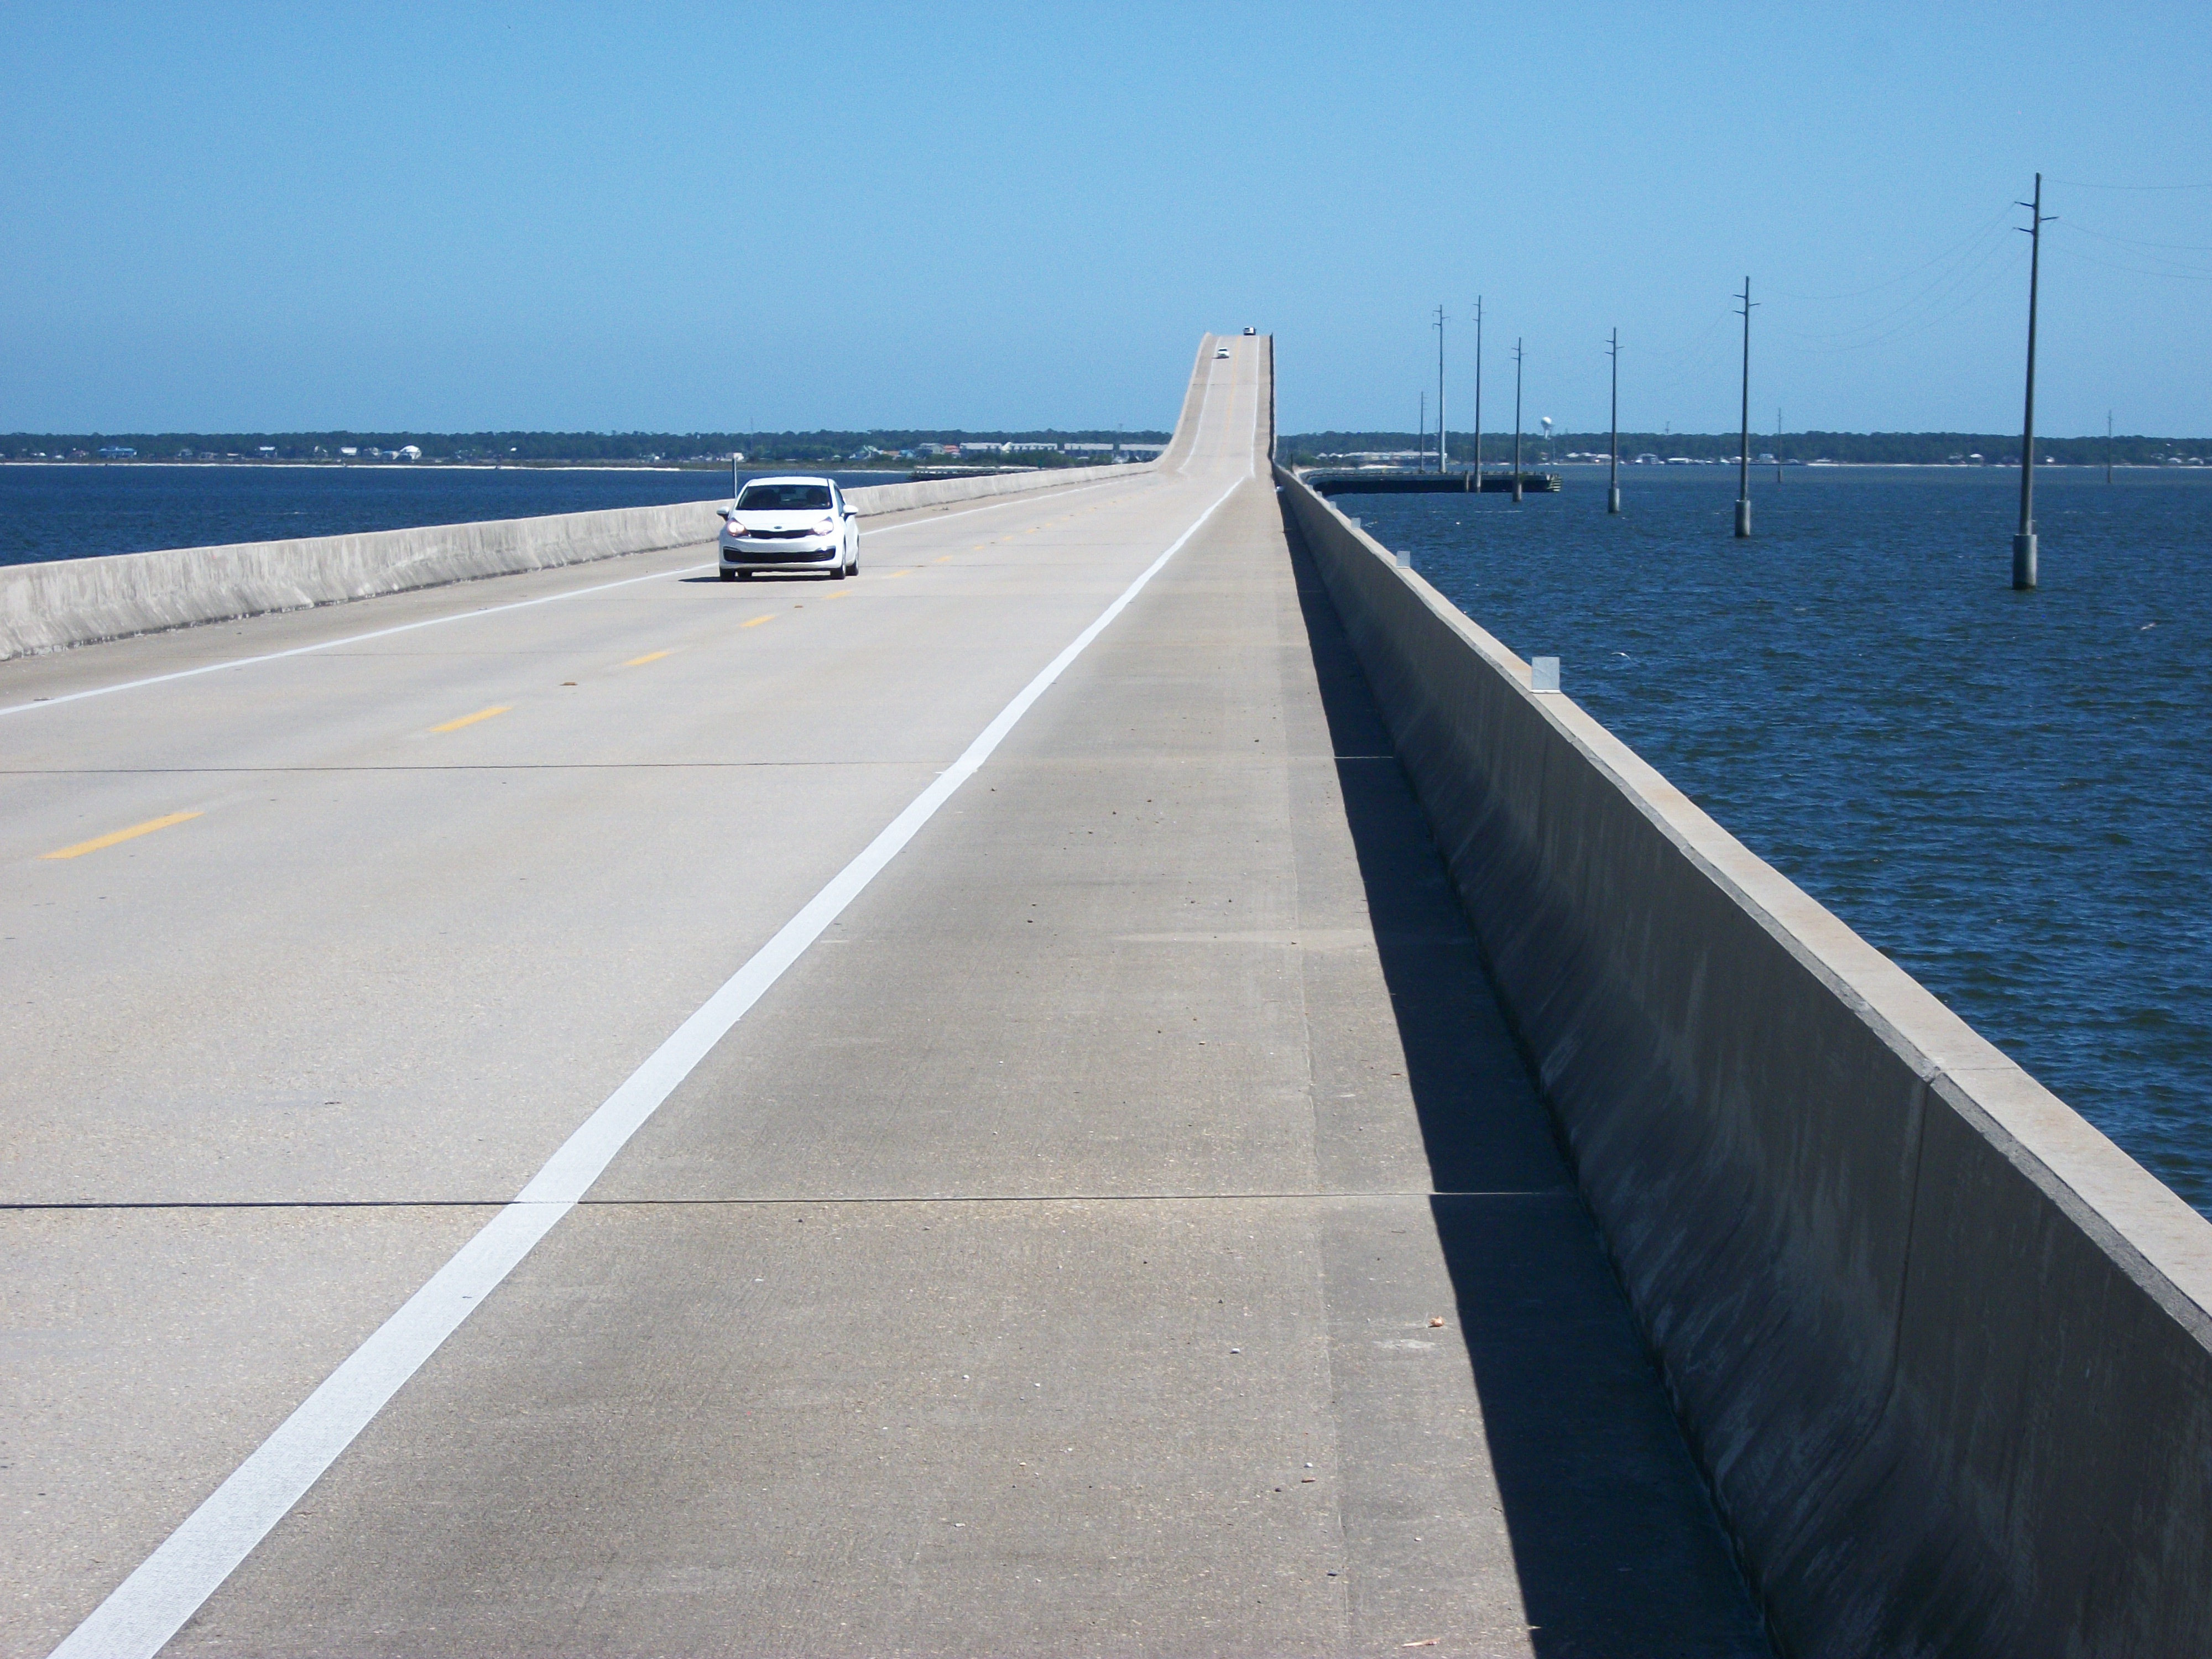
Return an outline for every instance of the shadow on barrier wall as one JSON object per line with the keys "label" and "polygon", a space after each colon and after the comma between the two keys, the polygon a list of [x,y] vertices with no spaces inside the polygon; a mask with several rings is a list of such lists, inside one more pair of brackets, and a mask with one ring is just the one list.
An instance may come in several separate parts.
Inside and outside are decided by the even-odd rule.
{"label": "shadow on barrier wall", "polygon": [[1287,473],[1277,478],[1413,788],[1632,1307],[1780,1645],[1798,1656],[2212,1653],[2212,1228],[1937,1000],[1705,816],[1571,701],[1535,695],[1526,666]]}
{"label": "shadow on barrier wall", "polygon": [[1547,1659],[1628,1654],[1747,1655],[1768,1650],[1756,1611],[1518,1052],[1514,1047],[1421,811],[1344,630],[1292,522],[1285,525],[1344,805],[1431,1174],[1431,1212],[1454,1291],[1534,1648]]}

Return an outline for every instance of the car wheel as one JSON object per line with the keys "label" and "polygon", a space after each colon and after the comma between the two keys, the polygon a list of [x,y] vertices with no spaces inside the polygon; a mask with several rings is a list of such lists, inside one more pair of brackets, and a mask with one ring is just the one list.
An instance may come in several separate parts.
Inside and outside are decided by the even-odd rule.
{"label": "car wheel", "polygon": [[719,571],[720,579],[725,582],[735,580],[738,573],[727,568],[723,568]]}
{"label": "car wheel", "polygon": [[843,580],[848,574],[846,567],[841,563],[830,573],[830,579],[835,580]]}
{"label": "car wheel", "polygon": [[749,570],[741,570],[733,574],[738,580],[750,581],[754,573]]}

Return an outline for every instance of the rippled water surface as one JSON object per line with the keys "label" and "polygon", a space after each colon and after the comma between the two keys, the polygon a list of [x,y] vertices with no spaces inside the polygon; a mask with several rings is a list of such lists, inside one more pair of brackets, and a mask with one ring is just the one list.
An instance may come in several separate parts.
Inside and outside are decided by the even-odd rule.
{"label": "rippled water surface", "polygon": [[[0,565],[171,548],[291,538],[729,497],[730,471],[662,469],[490,469],[387,466],[157,465],[0,465]],[[893,481],[903,474],[832,474],[854,487]]]}
{"label": "rippled water surface", "polygon": [[1891,956],[2203,1212],[2212,1215],[2212,478],[2201,474],[2038,471],[2041,590],[2009,590],[2009,544],[2019,481],[2001,471],[1791,468],[1784,483],[1754,475],[1755,538],[1732,540],[1733,471],[1623,469],[1624,515],[1605,515],[1603,471],[1571,471],[1559,497],[1352,496],[1340,503],[1515,652],[1561,656],[1562,686],[1744,841]]}

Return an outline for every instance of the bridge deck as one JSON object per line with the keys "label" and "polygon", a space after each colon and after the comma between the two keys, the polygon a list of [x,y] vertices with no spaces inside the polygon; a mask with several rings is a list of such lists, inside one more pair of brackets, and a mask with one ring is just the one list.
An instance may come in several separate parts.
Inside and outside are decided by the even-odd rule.
{"label": "bridge deck", "polygon": [[[936,776],[1039,670],[1218,499],[1228,498],[945,805],[681,1084],[568,1214],[429,1359],[169,1644],[176,1653],[1349,1652],[1735,1654],[1763,1651],[1756,1624],[1328,603],[1305,572],[1252,453],[1264,364],[1249,341],[1205,394],[1185,469],[872,528],[857,583],[730,587],[700,578],[696,550],[85,651],[0,668],[0,705],[447,616],[442,624],[0,719],[5,813],[10,1375],[0,1649],[38,1654],[68,1632],[526,1181],[625,1076]],[[182,811],[202,816],[66,860],[39,855]]]}

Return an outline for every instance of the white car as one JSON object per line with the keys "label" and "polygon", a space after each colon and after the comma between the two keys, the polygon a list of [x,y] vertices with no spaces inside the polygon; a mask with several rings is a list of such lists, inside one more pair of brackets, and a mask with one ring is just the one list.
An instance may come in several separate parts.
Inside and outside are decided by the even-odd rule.
{"label": "white car", "polygon": [[720,578],[725,580],[750,579],[756,572],[811,572],[839,580],[859,572],[857,516],[833,481],[821,477],[792,476],[749,479],[732,506],[718,510],[724,525],[719,537]]}
{"label": "white car", "polygon": [[1217,349],[1216,360],[1230,359],[1231,354],[1226,345]]}

